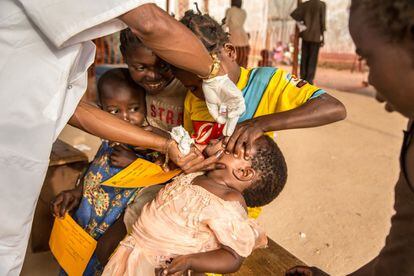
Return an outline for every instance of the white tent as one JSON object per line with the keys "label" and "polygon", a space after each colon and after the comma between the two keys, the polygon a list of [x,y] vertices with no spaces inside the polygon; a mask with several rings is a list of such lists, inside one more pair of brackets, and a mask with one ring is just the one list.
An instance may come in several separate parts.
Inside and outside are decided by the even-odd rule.
{"label": "white tent", "polygon": [[[297,4],[297,0],[243,0],[243,8],[249,13],[245,27],[251,36],[251,45],[253,49],[273,48],[277,41],[289,42],[289,37],[294,31],[294,21],[290,18],[290,14],[295,8]],[[353,44],[348,32],[348,20],[349,0],[325,0],[327,7],[327,31],[325,35],[325,46],[321,51],[332,53],[351,53],[355,50]],[[202,11],[208,11],[219,23],[224,16],[226,10],[230,5],[230,0],[170,0],[170,11],[174,13],[178,16],[181,16],[183,11],[189,8],[194,8],[193,2],[197,2]],[[162,7],[165,7],[166,0],[157,0],[158,4]],[[258,54],[254,52],[251,54]]]}
{"label": "white tent", "polygon": [[[354,51],[354,47],[348,31],[348,13],[349,1],[347,0],[325,0],[327,7],[327,16],[326,21],[327,31],[325,34],[325,46],[321,51],[332,53],[351,53]],[[297,0],[272,0],[267,1],[269,5],[268,22],[268,32],[270,45],[275,45],[276,41],[289,42],[289,37],[293,32],[295,23],[290,17],[290,13],[294,10],[297,4]]]}

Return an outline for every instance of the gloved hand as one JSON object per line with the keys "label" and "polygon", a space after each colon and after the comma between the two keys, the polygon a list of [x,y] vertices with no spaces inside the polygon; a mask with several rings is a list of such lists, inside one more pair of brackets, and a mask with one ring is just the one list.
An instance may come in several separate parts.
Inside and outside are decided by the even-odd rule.
{"label": "gloved hand", "polygon": [[241,92],[233,82],[229,79],[228,75],[222,75],[210,79],[204,80],[202,86],[208,111],[217,123],[225,124],[223,131],[224,136],[231,136],[234,131],[239,118],[245,112],[245,102]]}

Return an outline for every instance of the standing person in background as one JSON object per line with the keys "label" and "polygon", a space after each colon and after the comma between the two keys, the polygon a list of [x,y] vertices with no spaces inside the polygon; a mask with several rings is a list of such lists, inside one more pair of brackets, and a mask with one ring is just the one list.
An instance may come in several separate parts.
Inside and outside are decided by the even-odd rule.
{"label": "standing person in background", "polygon": [[246,68],[248,63],[248,58],[250,51],[249,41],[249,37],[245,30],[243,26],[245,22],[247,15],[245,10],[241,8],[242,4],[242,0],[231,0],[231,8],[227,9],[223,22],[228,29],[230,35],[230,39],[231,43],[235,46],[237,54],[237,61],[238,65]]}
{"label": "standing person in background", "polygon": [[299,4],[297,8],[291,13],[291,17],[295,20],[303,23],[307,28],[299,34],[302,39],[302,50],[300,70],[300,77],[313,85],[318,60],[319,48],[324,45],[324,33],[326,30],[326,5],[323,1],[317,0],[309,0],[309,1]]}

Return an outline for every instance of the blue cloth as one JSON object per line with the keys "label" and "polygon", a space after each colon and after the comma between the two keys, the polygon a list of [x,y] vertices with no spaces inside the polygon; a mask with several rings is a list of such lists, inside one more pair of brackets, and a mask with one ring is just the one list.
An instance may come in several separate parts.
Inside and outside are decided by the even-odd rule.
{"label": "blue cloth", "polygon": [[246,110],[242,116],[238,120],[239,123],[253,118],[254,115],[265,91],[270,81],[277,70],[277,68],[271,67],[259,67],[252,70],[249,77],[247,85],[242,89],[243,96],[245,100]]}
{"label": "blue cloth", "polygon": [[309,99],[310,100],[314,99],[324,94],[326,94],[326,91],[322,89],[320,89],[315,92],[313,94]]}
{"label": "blue cloth", "polygon": [[[110,178],[122,170],[122,168],[112,166],[110,162],[110,156],[113,149],[110,147],[108,142],[104,141],[98,151],[94,159],[90,165],[85,175],[83,185],[83,195],[79,206],[74,216],[75,221],[97,241],[105,232],[122,214],[130,201],[134,199],[135,195],[138,190],[137,188],[125,189],[111,187],[105,186],[101,186],[100,183]],[[88,264],[83,275],[87,276],[100,275],[103,269],[95,254],[94,254]],[[145,156],[137,154],[137,158],[150,159]]]}

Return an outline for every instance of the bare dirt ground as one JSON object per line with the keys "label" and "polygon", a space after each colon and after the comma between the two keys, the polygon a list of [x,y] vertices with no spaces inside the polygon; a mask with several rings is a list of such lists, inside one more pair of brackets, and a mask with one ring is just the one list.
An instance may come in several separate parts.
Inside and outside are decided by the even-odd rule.
{"label": "bare dirt ground", "polygon": [[[389,229],[393,200],[393,188],[397,179],[399,150],[406,121],[401,115],[388,113],[371,97],[374,93],[373,88],[364,88],[361,83],[366,77],[362,74],[351,74],[347,71],[339,71],[328,69],[319,69],[316,84],[324,88],[346,105],[349,114],[345,121],[320,128],[283,131],[278,133],[277,141],[285,155],[289,171],[288,183],[285,189],[276,201],[265,207],[259,220],[266,228],[270,237],[310,265],[315,265],[334,275],[343,275],[354,270],[374,257],[384,244],[384,240]],[[50,254],[32,254],[28,253],[22,275],[56,275],[57,266]],[[77,131],[72,128],[66,128],[60,138],[74,145],[88,145],[91,149],[86,151],[91,158],[100,140]]]}

